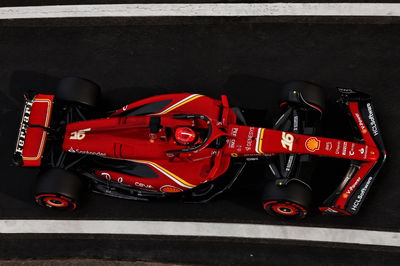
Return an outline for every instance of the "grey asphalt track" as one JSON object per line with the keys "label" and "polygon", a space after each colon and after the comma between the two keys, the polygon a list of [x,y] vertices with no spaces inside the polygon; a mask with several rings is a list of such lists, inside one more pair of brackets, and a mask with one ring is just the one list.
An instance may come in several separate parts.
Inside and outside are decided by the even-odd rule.
{"label": "grey asphalt track", "polygon": [[[118,19],[108,25],[76,20],[58,21],[55,28],[50,21],[45,21],[39,28],[28,25],[0,27],[0,143],[2,150],[0,157],[0,174],[3,181],[0,187],[0,214],[1,218],[80,219],[119,219],[235,222],[314,226],[400,231],[399,169],[395,162],[399,157],[399,92],[400,25],[391,24],[247,23],[236,23],[234,19],[210,20],[206,18],[197,23],[163,25],[162,21],[122,25]],[[30,169],[10,168],[8,164],[12,154],[22,93],[29,88],[50,93],[60,77],[72,75],[86,77],[99,83],[104,89],[104,109],[110,109],[155,94],[187,91],[206,94],[215,97],[226,92],[234,103],[267,110],[271,119],[278,114],[276,97],[280,83],[293,79],[311,80],[325,88],[330,100],[324,123],[324,135],[333,137],[348,136],[348,127],[334,103],[336,86],[358,88],[373,95],[389,158],[357,217],[312,216],[302,221],[279,220],[266,216],[260,205],[257,185],[260,180],[257,169],[249,169],[232,190],[211,202],[203,205],[172,202],[140,203],[94,195],[90,195],[83,206],[73,213],[52,212],[35,206],[32,199],[32,189],[37,171]],[[344,174],[346,163],[338,160],[321,160],[315,179],[317,201],[328,195]],[[378,259],[388,257],[388,265],[396,262],[398,251],[373,248],[364,252],[358,259],[369,259],[375,251]],[[16,256],[15,249],[25,237],[19,236],[18,240],[2,238],[2,251],[9,257]],[[234,243],[232,249],[239,253],[241,244],[250,252],[253,248],[261,253],[264,248],[275,246],[275,242],[269,245],[245,243]],[[144,241],[114,239],[120,247],[126,242],[132,245],[141,243],[151,251],[151,246]],[[285,253],[285,245],[295,249],[304,250],[304,244],[279,244],[281,255]],[[53,243],[57,250],[62,250],[57,237],[37,243]],[[214,244],[222,249],[218,241],[205,241],[209,252]],[[274,248],[259,256],[266,260]],[[289,263],[288,258],[281,257],[274,262]],[[187,241],[176,244],[176,249],[182,249]],[[103,240],[92,239],[90,243],[104,244]],[[38,244],[32,249],[43,255]],[[294,259],[302,253],[298,251],[289,258]],[[339,248],[336,253],[352,254]],[[90,248],[90,254],[96,253],[96,249]],[[28,257],[29,251],[20,251]],[[330,247],[319,248],[328,252]],[[138,254],[129,253],[133,259]],[[192,251],[199,247],[192,245]]]}

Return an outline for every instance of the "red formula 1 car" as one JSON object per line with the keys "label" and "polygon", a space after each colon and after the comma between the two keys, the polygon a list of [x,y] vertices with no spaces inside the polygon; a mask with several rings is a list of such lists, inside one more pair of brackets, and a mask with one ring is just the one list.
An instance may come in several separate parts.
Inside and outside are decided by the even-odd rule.
{"label": "red formula 1 car", "polygon": [[129,104],[108,114],[96,114],[95,107],[101,89],[97,85],[87,80],[78,78],[64,78],[60,83],[55,95],[27,94],[14,157],[14,165],[42,168],[36,190],[36,203],[55,209],[75,209],[82,192],[88,188],[95,192],[116,197],[137,200],[148,200],[154,198],[181,197],[189,201],[207,201],[230,187],[248,162],[261,161],[273,174],[274,180],[266,180],[262,200],[263,207],[269,214],[277,216],[304,217],[312,206],[310,180],[314,156],[322,156],[348,159],[350,167],[341,184],[319,209],[322,213],[352,215],[357,213],[386,157],[385,150],[369,95],[350,89],[339,89],[341,96],[339,102],[347,109],[356,130],[354,141],[348,141],[315,136],[315,132],[324,108],[323,89],[313,84],[299,81],[286,84],[282,89],[283,99],[281,106],[283,113],[271,130],[247,125],[246,119],[240,109],[230,107],[226,95],[217,100],[198,94],[183,93],[155,96]]}

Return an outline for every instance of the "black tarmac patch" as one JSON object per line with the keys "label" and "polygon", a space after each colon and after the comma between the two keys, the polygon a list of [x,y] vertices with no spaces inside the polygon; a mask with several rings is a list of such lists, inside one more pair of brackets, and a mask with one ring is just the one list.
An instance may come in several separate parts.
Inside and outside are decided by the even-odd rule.
{"label": "black tarmac patch", "polygon": [[[0,188],[0,216],[4,218],[31,219],[104,219],[200,221],[254,223],[347,228],[399,231],[400,205],[398,189],[400,185],[400,168],[395,164],[400,155],[399,128],[400,114],[398,109],[400,76],[400,25],[390,24],[343,24],[237,23],[233,20],[222,20],[218,23],[170,24],[119,24],[75,26],[61,25],[53,28],[50,24],[34,27],[27,25],[0,27],[0,115],[0,170],[2,181]],[[10,167],[18,126],[19,112],[23,102],[23,92],[30,88],[51,94],[59,78],[64,76],[82,76],[93,80],[103,87],[104,100],[102,105],[103,109],[114,109],[136,100],[161,93],[186,92],[202,93],[214,97],[224,93],[228,94],[232,103],[259,109],[266,109],[272,119],[278,116],[277,96],[279,84],[285,81],[296,79],[313,81],[325,88],[330,100],[324,119],[324,136],[350,138],[349,129],[342,113],[335,104],[336,87],[357,88],[372,95],[381,130],[388,152],[388,160],[375,182],[358,215],[351,217],[311,216],[301,221],[280,220],[266,215],[261,207],[259,185],[264,181],[257,168],[248,168],[245,174],[230,191],[207,204],[184,204],[180,202],[156,202],[146,203],[115,199],[97,195],[89,195],[85,203],[75,212],[60,213],[46,210],[35,205],[32,195],[37,170]],[[328,196],[343,177],[347,166],[346,161],[321,159],[315,178],[315,197],[317,202]],[[282,246],[282,257],[287,254]],[[231,252],[241,248],[239,244]],[[15,239],[14,247],[19,246]]]}

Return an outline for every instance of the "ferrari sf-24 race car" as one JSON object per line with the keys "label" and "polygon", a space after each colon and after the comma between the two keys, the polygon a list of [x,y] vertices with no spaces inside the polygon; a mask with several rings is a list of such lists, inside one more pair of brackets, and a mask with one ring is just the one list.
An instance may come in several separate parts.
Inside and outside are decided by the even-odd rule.
{"label": "ferrari sf-24 race car", "polygon": [[54,96],[30,92],[25,95],[25,106],[22,116],[13,162],[16,166],[41,167],[36,189],[35,199],[38,204],[54,209],[74,210],[83,194],[87,190],[115,197],[136,200],[179,197],[192,202],[205,202],[231,187],[246,165],[256,161],[261,162],[273,175],[273,179],[265,180],[265,187],[262,196],[262,205],[267,213],[276,216],[304,218],[312,206],[310,178],[312,174],[315,155],[348,159],[350,166],[340,185],[323,203],[319,208],[322,213],[331,214],[353,215],[357,213],[385,159],[386,154],[374,109],[368,95],[352,89],[338,89],[340,94],[339,102],[347,110],[355,129],[354,141],[349,141],[316,136],[318,125],[325,107],[324,91],[315,84],[299,81],[290,82],[283,86],[281,107],[284,112],[271,129],[248,125],[241,109],[229,106],[227,97],[223,94],[219,100],[197,94],[181,93],[155,96],[129,104],[106,114],[96,110],[96,104],[100,95],[100,87],[87,79],[71,77],[61,80]]}

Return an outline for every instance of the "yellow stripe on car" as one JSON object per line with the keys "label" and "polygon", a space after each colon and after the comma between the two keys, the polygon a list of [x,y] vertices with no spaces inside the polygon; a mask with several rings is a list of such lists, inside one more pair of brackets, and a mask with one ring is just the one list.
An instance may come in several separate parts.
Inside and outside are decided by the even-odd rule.
{"label": "yellow stripe on car", "polygon": [[155,163],[150,161],[140,160],[129,160],[131,161],[139,163],[141,163],[149,165],[155,168],[164,174],[173,181],[179,185],[183,187],[190,188],[196,187],[196,185],[194,185],[184,180],[168,170],[159,165]]}
{"label": "yellow stripe on car", "polygon": [[180,101],[169,107],[163,111],[155,114],[153,115],[159,115],[166,114],[175,109],[182,106],[183,105],[188,103],[203,96],[204,95],[195,94],[193,94],[185,98]]}
{"label": "yellow stripe on car", "polygon": [[263,128],[259,130],[259,133],[257,141],[257,145],[256,149],[258,153],[262,154],[263,153],[262,151],[262,147],[263,137],[264,131],[265,129]]}

